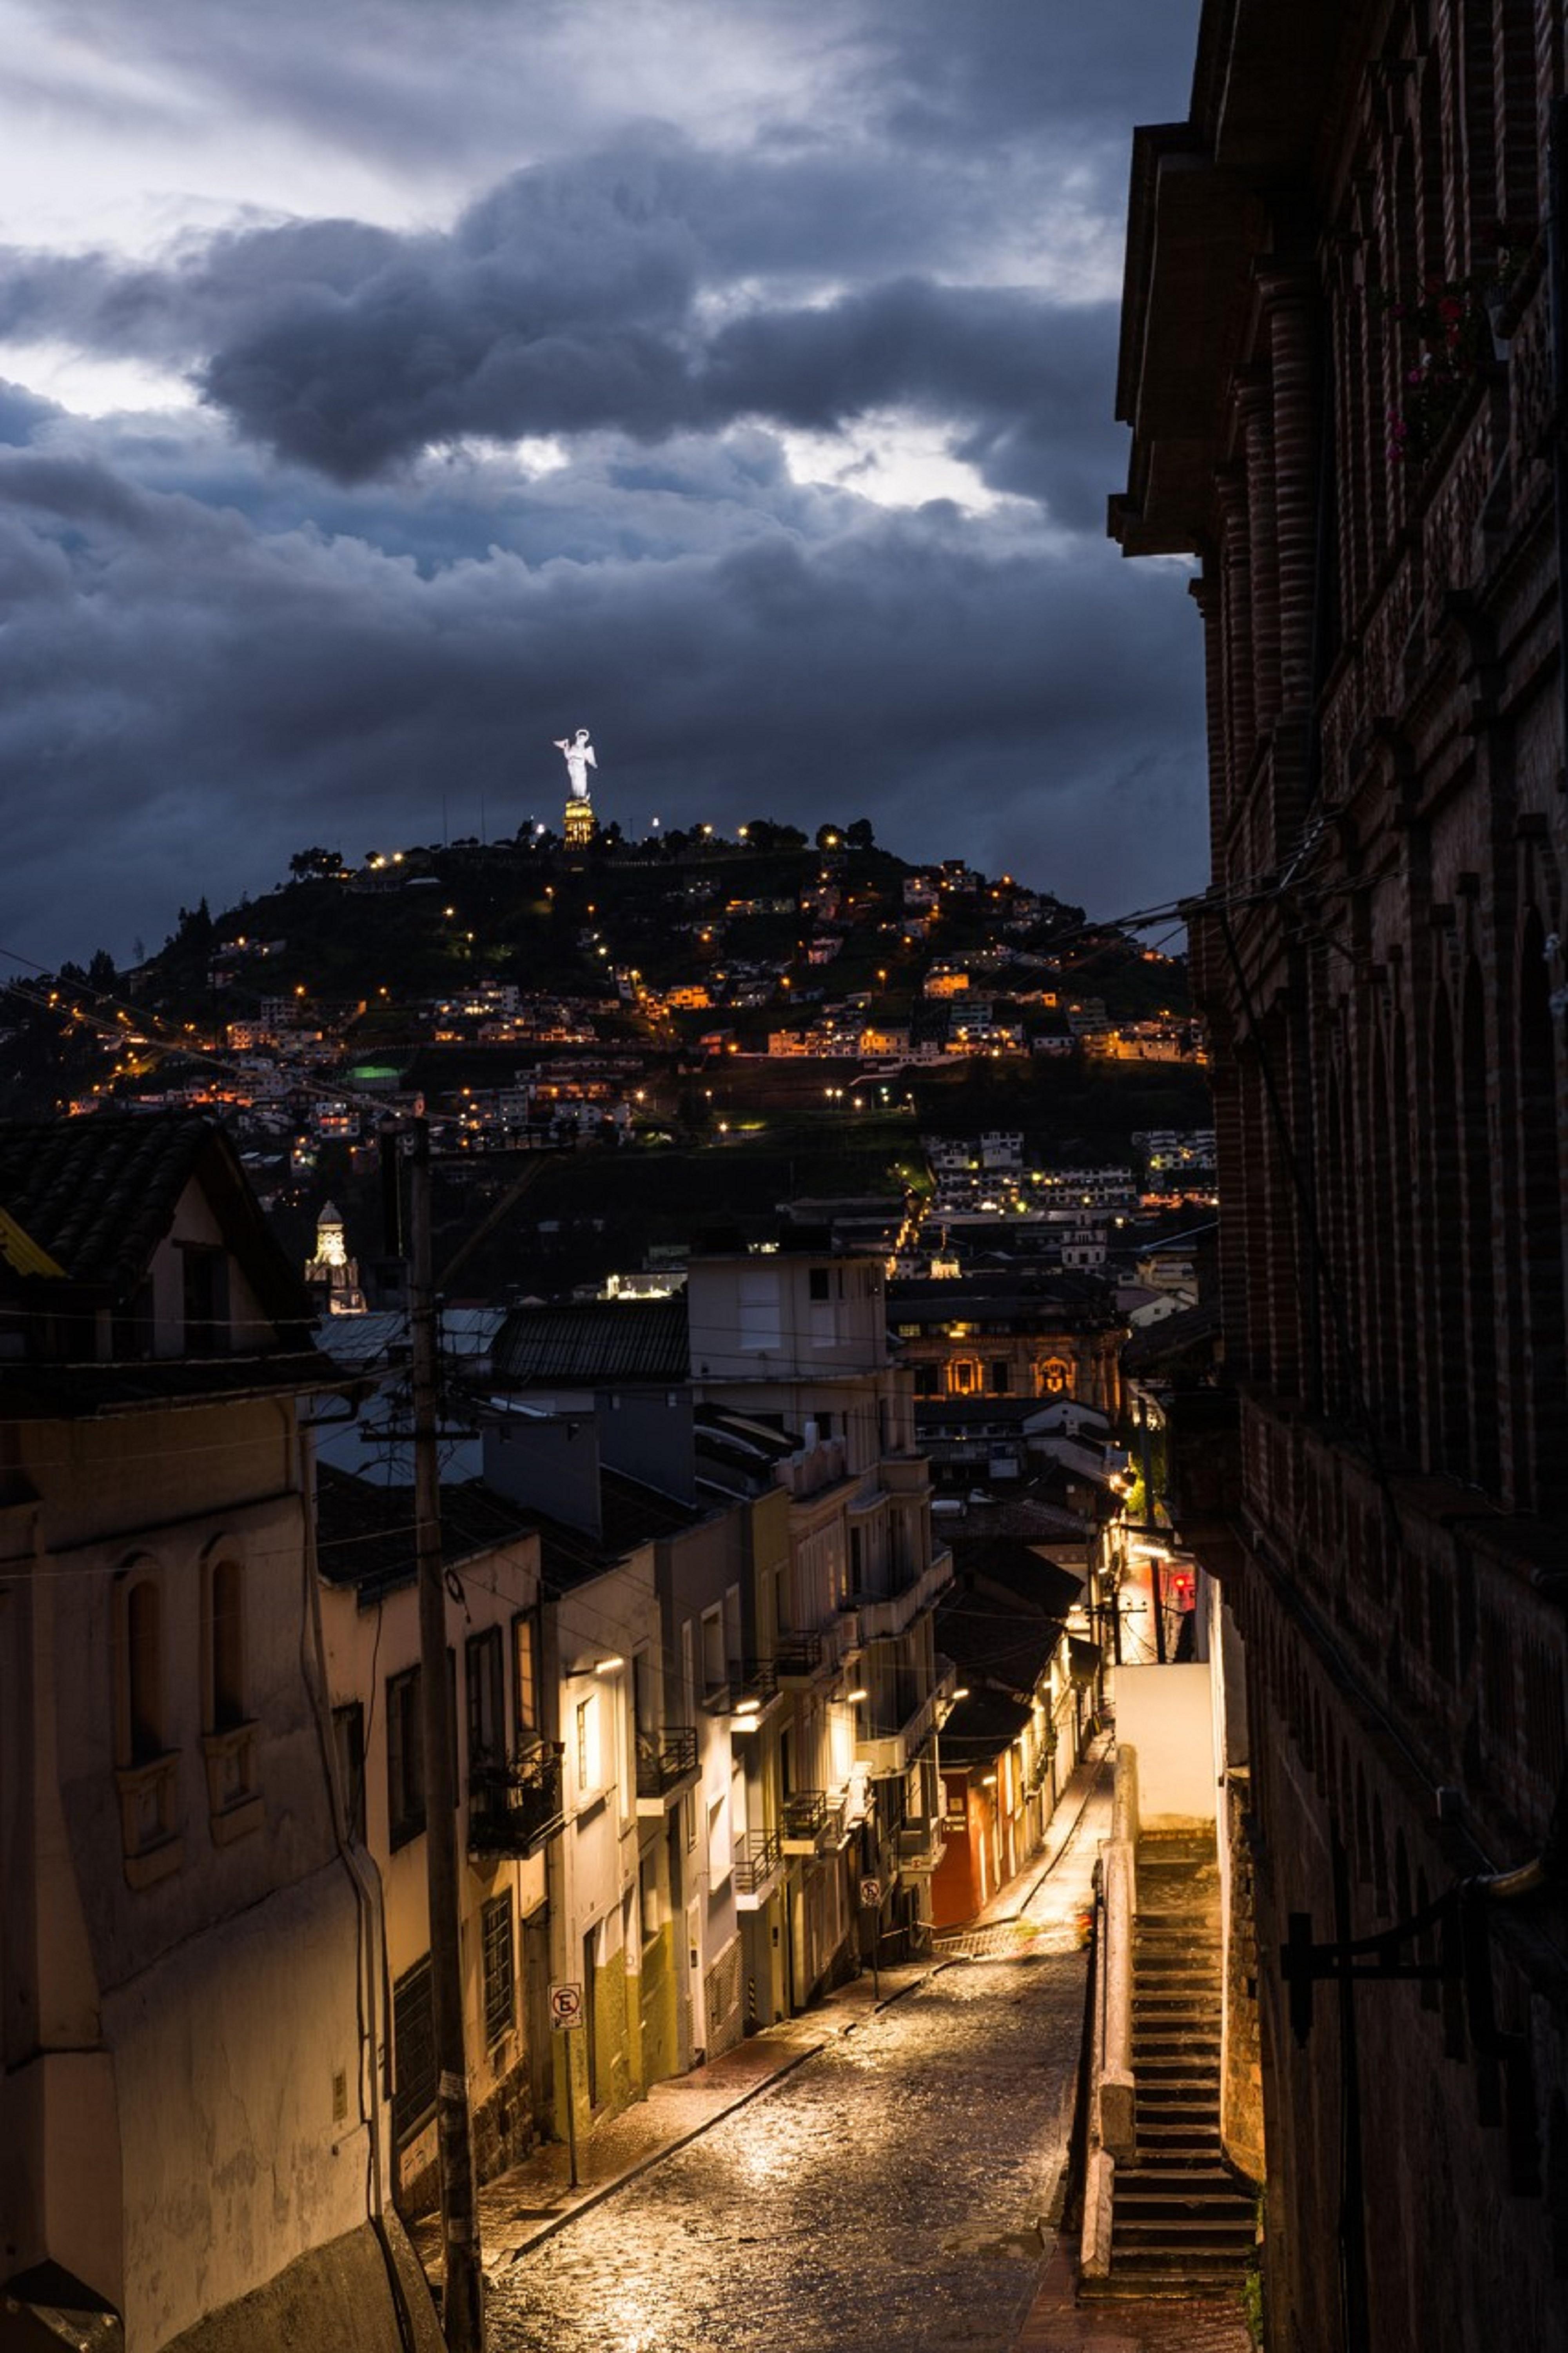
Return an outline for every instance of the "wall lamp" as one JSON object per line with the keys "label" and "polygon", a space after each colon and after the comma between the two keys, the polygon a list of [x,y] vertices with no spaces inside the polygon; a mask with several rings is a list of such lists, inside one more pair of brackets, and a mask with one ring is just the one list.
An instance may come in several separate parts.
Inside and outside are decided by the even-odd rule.
{"label": "wall lamp", "polygon": [[625,1658],[618,1654],[608,1654],[576,1662],[566,1670],[569,1678],[579,1678],[593,1674],[608,1674],[625,1666]]}

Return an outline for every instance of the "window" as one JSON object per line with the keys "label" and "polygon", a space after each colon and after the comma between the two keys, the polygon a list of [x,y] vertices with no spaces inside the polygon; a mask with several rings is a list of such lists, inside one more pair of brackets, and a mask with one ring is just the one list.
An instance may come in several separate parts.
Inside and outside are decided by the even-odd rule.
{"label": "window", "polygon": [[482,1905],[481,1919],[484,2032],[487,2048],[493,2048],[512,2027],[515,2017],[515,1960],[511,1893],[508,1889]]}
{"label": "window", "polygon": [[163,1754],[166,1748],[163,1691],[161,1593],[154,1580],[144,1577],[131,1588],[126,1602],[125,1623],[127,1761],[132,1765],[149,1762]]}
{"label": "window", "polygon": [[748,1268],[740,1271],[737,1292],[737,1343],[743,1353],[766,1353],[776,1351],[782,1344],[777,1271],[768,1268]]}
{"label": "window", "polygon": [[539,1620],[536,1611],[520,1614],[513,1621],[515,1732],[520,1744],[540,1733]]}
{"label": "window", "polygon": [[829,1270],[826,1268],[811,1268],[808,1273],[808,1295],[812,1301],[824,1301],[829,1298]]}
{"label": "window", "polygon": [[717,1605],[703,1613],[701,1624],[703,1680],[705,1694],[710,1696],[723,1689],[728,1680],[722,1608]]}
{"label": "window", "polygon": [[1009,1388],[1009,1366],[1005,1358],[990,1361],[988,1385],[992,1394],[1000,1395],[1006,1394]]}
{"label": "window", "polygon": [[395,2080],[392,2105],[393,2134],[400,2141],[407,2139],[435,2107],[437,2074],[429,1958],[427,1955],[394,1983],[393,1997]]}
{"label": "window", "polygon": [[979,1387],[980,1366],[973,1359],[960,1358],[952,1361],[950,1371],[952,1388],[954,1393],[963,1395],[973,1394]]}
{"label": "window", "polygon": [[183,1294],[184,1348],[194,1356],[225,1353],[229,1344],[227,1258],[221,1250],[186,1246],[183,1250]]}
{"label": "window", "polygon": [[132,1887],[146,1887],[180,1866],[184,1850],[179,1830],[179,1754],[172,1747],[166,1689],[161,1582],[150,1564],[143,1563],[119,1586],[116,1596],[113,1675],[113,1739],[126,1878]]}
{"label": "window", "polygon": [[633,1655],[633,1695],[635,1729],[639,1738],[655,1733],[658,1725],[652,1658],[646,1648]]}
{"label": "window", "polygon": [[414,1667],[388,1679],[386,1688],[388,1827],[390,1843],[394,1851],[421,1833],[425,1826],[425,1788],[420,1668]]}
{"label": "window", "polygon": [[240,1563],[226,1556],[212,1564],[207,1579],[207,1728],[215,1734],[233,1730],[247,1721],[245,1691],[244,1572]]}
{"label": "window", "polygon": [[724,1794],[720,1794],[710,1800],[707,1810],[708,1858],[711,1883],[716,1886],[728,1878],[731,1868],[728,1807]]}
{"label": "window", "polygon": [[590,1695],[579,1704],[576,1712],[576,1757],[578,1792],[580,1798],[595,1793],[602,1787],[602,1768],[598,1694]]}
{"label": "window", "polygon": [[341,1788],[343,1794],[348,1836],[363,1844],[366,1838],[364,1764],[365,1760],[364,1717],[363,1704],[357,1701],[334,1707],[332,1714],[333,1737]]}
{"label": "window", "polygon": [[917,1364],[913,1369],[913,1388],[916,1398],[933,1398],[939,1394],[939,1367],[933,1364]]}
{"label": "window", "polygon": [[467,1750],[469,1773],[479,1763],[499,1763],[505,1757],[504,1655],[500,1628],[492,1627],[469,1639],[466,1651]]}

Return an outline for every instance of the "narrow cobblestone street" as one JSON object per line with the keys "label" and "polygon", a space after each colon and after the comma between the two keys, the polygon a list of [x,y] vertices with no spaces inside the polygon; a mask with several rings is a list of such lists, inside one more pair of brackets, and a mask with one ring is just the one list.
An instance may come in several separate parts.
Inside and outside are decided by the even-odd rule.
{"label": "narrow cobblestone street", "polygon": [[1082,2017],[1086,1971],[1072,1920],[1088,1890],[1103,1799],[1096,1794],[1050,1876],[1026,1875],[1010,1894],[1019,1917],[1008,1926],[993,1905],[976,1938],[984,1957],[946,1960],[910,1991],[511,2264],[493,2285],[489,2308],[493,2353],[825,2353],[862,2347],[900,2353],[1007,2353],[1027,2312],[1053,2233],[1043,2225],[1066,2158]]}

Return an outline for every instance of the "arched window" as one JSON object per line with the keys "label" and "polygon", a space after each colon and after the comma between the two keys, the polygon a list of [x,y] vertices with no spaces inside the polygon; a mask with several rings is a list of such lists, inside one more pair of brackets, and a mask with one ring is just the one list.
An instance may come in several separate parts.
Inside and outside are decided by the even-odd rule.
{"label": "arched window", "polygon": [[166,1632],[163,1583],[155,1565],[145,1559],[129,1563],[116,1589],[114,1610],[113,1743],[125,1872],[128,1883],[136,1888],[151,1885],[179,1867],[183,1851],[178,1827],[180,1757],[174,1744],[165,1656]]}
{"label": "arched window", "polygon": [[208,1586],[208,1728],[216,1733],[230,1730],[246,1722],[245,1683],[244,1574],[241,1563],[226,1556],[212,1565]]}
{"label": "arched window", "polygon": [[132,1766],[148,1762],[162,1755],[167,1747],[163,1694],[162,1598],[156,1580],[145,1575],[132,1585],[126,1598],[124,1626],[125,1658],[124,1708],[126,1761]]}

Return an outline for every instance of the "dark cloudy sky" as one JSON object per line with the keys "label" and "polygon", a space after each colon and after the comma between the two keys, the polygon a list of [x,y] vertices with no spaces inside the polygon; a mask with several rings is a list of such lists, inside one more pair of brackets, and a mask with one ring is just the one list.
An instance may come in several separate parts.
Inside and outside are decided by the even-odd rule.
{"label": "dark cloudy sky", "polygon": [[868,818],[906,855],[964,853],[1110,914],[1196,887],[1205,870],[1198,626],[1177,566],[1126,564],[1104,538],[1105,496],[1125,480],[1125,437],[1110,419],[1131,126],[1186,113],[1197,0],[0,0],[0,212],[10,241],[0,253],[0,944],[47,961],[162,941],[181,902],[264,891],[306,843],[363,851],[557,816],[563,778],[552,739],[586,723],[600,746],[599,808],[624,824]]}

